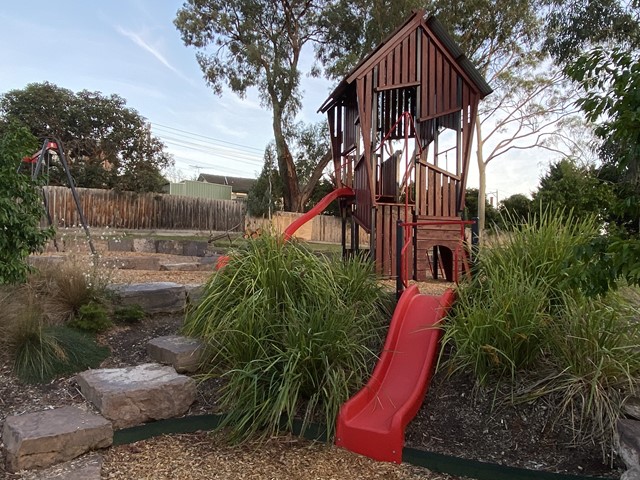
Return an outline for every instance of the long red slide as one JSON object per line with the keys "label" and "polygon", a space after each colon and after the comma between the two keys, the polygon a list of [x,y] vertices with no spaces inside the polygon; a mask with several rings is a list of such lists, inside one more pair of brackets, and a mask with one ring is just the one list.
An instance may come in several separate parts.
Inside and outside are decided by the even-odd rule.
{"label": "long red slide", "polygon": [[456,296],[452,290],[447,290],[440,298],[421,294],[415,285],[404,291],[395,309],[382,353],[367,384],[341,407],[337,422],[336,445],[377,460],[401,463],[405,428],[417,413],[424,399],[436,358],[441,331],[437,325],[446,315]]}
{"label": "long red slide", "polygon": [[335,199],[345,197],[351,197],[355,195],[354,191],[348,187],[343,187],[332,191],[324,197],[310,210],[290,224],[284,231],[284,241],[288,241],[297,230],[303,225],[324,211]]}

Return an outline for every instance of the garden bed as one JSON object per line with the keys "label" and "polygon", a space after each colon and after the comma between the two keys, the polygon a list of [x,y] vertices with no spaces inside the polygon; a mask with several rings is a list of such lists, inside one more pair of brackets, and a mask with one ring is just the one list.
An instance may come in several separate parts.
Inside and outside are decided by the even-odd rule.
{"label": "garden bed", "polygon": [[[569,446],[571,435],[566,423],[554,423],[542,401],[513,407],[496,405],[492,396],[476,388],[472,379],[462,375],[449,378],[440,372],[435,375],[423,407],[407,429],[406,446],[460,457],[536,470],[616,478],[621,474],[620,465],[603,463],[602,451],[595,445]],[[211,458],[225,462],[235,458],[241,463],[234,466],[224,466],[232,473],[216,478],[238,478],[237,468],[247,469],[245,478],[265,478],[270,470],[277,477],[281,471],[294,472],[296,467],[306,473],[295,478],[397,478],[454,479],[419,469],[394,469],[385,464],[376,464],[326,446],[313,446],[304,441],[291,438],[271,441],[257,450],[267,454],[249,455],[254,463],[247,465],[247,449],[224,449],[201,434],[192,434],[148,441],[114,448],[107,454],[105,468],[111,478],[138,478],[155,466],[160,454],[176,472],[186,468],[204,469],[202,459]],[[0,424],[6,416],[68,405],[85,403],[72,377],[58,379],[44,385],[23,385],[12,376],[8,365],[0,365]],[[146,343],[152,338],[177,332],[183,319],[176,316],[158,316],[130,326],[117,326],[99,337],[100,342],[109,346],[112,353],[103,363],[102,367],[119,367],[147,362]],[[203,283],[211,272],[183,272],[120,270],[114,272],[113,280],[123,282],[172,281],[178,283]],[[210,380],[199,385],[197,400],[187,414],[218,413],[216,393],[220,383]],[[439,294],[448,285],[441,283],[421,284],[421,291]],[[4,473],[4,458],[0,458],[0,478],[20,478]],[[324,473],[312,474],[317,467]],[[255,476],[254,472],[265,472],[263,476]],[[347,473],[347,468],[353,468],[353,473]]]}

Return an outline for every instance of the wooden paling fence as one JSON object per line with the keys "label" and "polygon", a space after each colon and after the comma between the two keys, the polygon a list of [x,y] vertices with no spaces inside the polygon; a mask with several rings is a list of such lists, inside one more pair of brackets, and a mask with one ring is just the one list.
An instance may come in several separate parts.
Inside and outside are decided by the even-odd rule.
{"label": "wooden paling fence", "polygon": [[[302,226],[297,231],[293,236],[302,240],[318,242],[334,243],[341,244],[342,223],[340,218],[327,215],[318,215]],[[259,231],[268,231],[270,228],[277,232],[281,233],[302,214],[289,212],[275,212],[271,220],[263,218],[253,217],[246,216],[246,228],[249,233]],[[362,232],[360,236],[360,242],[362,248],[368,246],[369,238],[368,234]],[[350,244],[350,230],[347,228],[347,244]]]}
{"label": "wooden paling fence", "polygon": [[[163,194],[126,192],[110,190],[77,188],[80,202],[89,227],[104,227],[128,229],[144,229],[234,231],[242,232],[244,228],[245,207],[244,202],[232,200],[219,200]],[[50,187],[44,187],[53,225],[60,227],[68,227],[81,225],[80,218],[74,202],[71,190],[66,187]]]}

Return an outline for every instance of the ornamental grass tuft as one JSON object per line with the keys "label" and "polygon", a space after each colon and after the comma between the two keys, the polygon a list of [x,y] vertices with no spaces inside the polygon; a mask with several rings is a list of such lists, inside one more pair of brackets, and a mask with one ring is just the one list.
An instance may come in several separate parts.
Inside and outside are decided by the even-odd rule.
{"label": "ornamental grass tuft", "polygon": [[375,353],[381,344],[384,320],[389,318],[388,301],[377,282],[370,263],[358,258],[347,261],[316,256],[298,242],[283,243],[280,238],[263,235],[232,255],[228,265],[214,275],[207,284],[201,303],[187,315],[184,333],[204,339],[209,351],[209,373],[204,377],[221,376],[226,378],[220,400],[221,408],[228,414],[221,428],[229,428],[230,440],[243,441],[252,436],[267,436],[291,429],[294,417],[302,418],[304,428],[314,419],[325,424],[331,437],[340,405],[358,388],[363,385],[375,361]]}
{"label": "ornamental grass tuft", "polygon": [[528,223],[502,236],[500,241],[481,250],[474,279],[459,286],[458,300],[445,327],[444,343],[450,345],[450,356],[440,365],[450,372],[463,371],[474,373],[481,384],[494,386],[506,381],[511,385],[508,401],[528,401],[542,397],[553,406],[558,417],[569,418],[575,442],[597,441],[605,448],[610,444],[621,405],[625,398],[638,392],[640,373],[640,312],[615,291],[599,296],[588,296],[574,277],[580,274],[578,251],[600,232],[596,219],[567,216],[563,213],[542,212]]}

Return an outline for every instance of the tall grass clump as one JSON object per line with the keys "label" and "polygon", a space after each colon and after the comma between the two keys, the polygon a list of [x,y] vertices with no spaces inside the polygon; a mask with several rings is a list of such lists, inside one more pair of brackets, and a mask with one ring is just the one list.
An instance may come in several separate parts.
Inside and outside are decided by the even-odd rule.
{"label": "tall grass clump", "polygon": [[0,346],[5,360],[11,364],[13,372],[21,381],[28,383],[41,383],[48,382],[54,378],[86,369],[96,367],[109,355],[109,348],[97,346],[94,338],[70,328],[50,324],[35,293],[29,286],[12,289],[11,295],[3,295],[0,299],[0,306],[4,313],[3,323],[0,329]]}
{"label": "tall grass clump", "polygon": [[206,285],[203,300],[187,317],[184,333],[204,339],[210,350],[209,376],[222,375],[226,378],[220,401],[222,409],[228,413],[223,427],[229,427],[232,440],[241,441],[253,435],[269,435],[291,428],[294,416],[302,417],[305,427],[311,419],[319,419],[326,424],[330,435],[340,406],[352,392],[363,384],[375,360],[375,352],[381,343],[382,321],[386,317],[384,296],[376,281],[371,264],[361,259],[347,261],[318,257],[296,242],[283,243],[278,237],[265,235],[247,244],[245,250],[234,255],[227,266],[215,274]]}
{"label": "tall grass clump", "polygon": [[450,371],[471,371],[482,384],[507,381],[512,386],[509,400],[526,400],[543,397],[555,405],[558,416],[571,419],[575,441],[595,440],[605,445],[611,438],[614,423],[624,398],[637,390],[640,367],[638,313],[615,292],[597,297],[586,296],[573,277],[580,269],[576,267],[576,252],[598,233],[598,224],[592,218],[578,218],[546,211],[501,237],[500,242],[484,248],[479,255],[475,277],[459,288],[459,299],[445,328],[444,342],[452,347],[444,366]]}
{"label": "tall grass clump", "polygon": [[73,320],[79,316],[82,307],[91,304],[104,304],[106,300],[106,290],[108,282],[108,272],[97,265],[95,258],[92,263],[84,262],[73,256],[66,261],[59,265],[45,266],[29,278],[29,283],[33,285],[45,301],[45,310],[53,323],[62,324]]}

